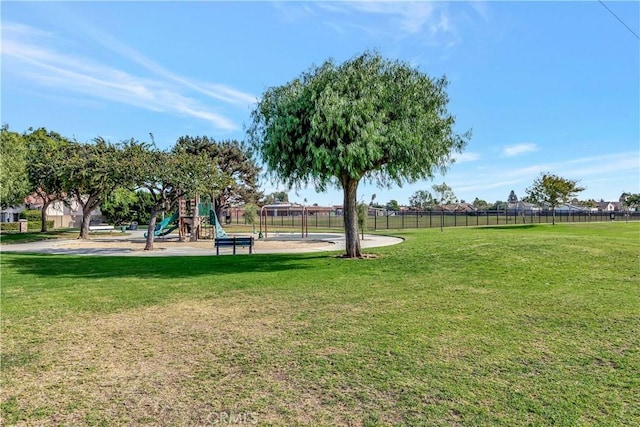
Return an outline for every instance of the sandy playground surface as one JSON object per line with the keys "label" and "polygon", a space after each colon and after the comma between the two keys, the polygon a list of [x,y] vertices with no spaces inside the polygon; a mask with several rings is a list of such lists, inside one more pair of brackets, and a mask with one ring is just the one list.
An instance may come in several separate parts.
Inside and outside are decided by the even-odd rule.
{"label": "sandy playground surface", "polygon": [[[92,238],[82,241],[81,240],[61,243],[55,246],[59,248],[76,249],[123,249],[135,251],[137,250],[144,251],[145,240],[139,239],[112,239],[100,237],[101,238]],[[264,240],[255,238],[254,248],[258,250],[263,249],[282,249],[323,248],[331,245],[333,243],[326,241],[308,239],[304,240]],[[180,242],[176,239],[173,238],[169,239],[156,239],[154,242],[154,250],[158,250],[174,248],[214,249],[214,244],[213,240],[201,240],[194,242],[188,241]]]}

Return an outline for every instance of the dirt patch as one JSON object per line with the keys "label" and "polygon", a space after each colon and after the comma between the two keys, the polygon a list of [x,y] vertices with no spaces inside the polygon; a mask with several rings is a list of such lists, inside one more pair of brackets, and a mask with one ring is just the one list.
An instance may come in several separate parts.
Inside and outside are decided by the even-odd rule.
{"label": "dirt patch", "polygon": [[[221,300],[185,301],[115,313],[74,318],[50,326],[37,346],[38,360],[12,369],[0,394],[0,401],[15,401],[17,410],[36,424],[213,425],[221,414],[234,413],[262,423],[309,424],[308,416],[332,417],[330,412],[324,413],[321,394],[298,384],[298,362],[294,355],[282,355],[283,343],[290,339],[290,330],[302,326],[285,313],[295,312],[285,301],[244,295]],[[339,349],[327,348],[325,354],[335,354]]]}
{"label": "dirt patch", "polygon": [[[113,239],[109,240],[105,239],[97,239],[93,240],[80,240],[58,244],[56,248],[73,249],[120,249],[134,251],[143,251],[145,246],[145,240]],[[333,245],[331,242],[318,240],[260,240],[256,239],[254,246],[255,250],[291,249],[295,249],[310,248],[308,249],[322,248]],[[173,248],[183,248],[208,249],[215,250],[214,244],[212,240],[202,240],[194,242],[189,241],[181,242],[173,240],[155,240],[153,249],[158,250]]]}

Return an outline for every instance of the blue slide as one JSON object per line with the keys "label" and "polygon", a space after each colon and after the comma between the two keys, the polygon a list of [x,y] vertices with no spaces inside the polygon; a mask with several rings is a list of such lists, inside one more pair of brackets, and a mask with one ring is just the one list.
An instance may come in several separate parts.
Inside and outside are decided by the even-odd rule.
{"label": "blue slide", "polygon": [[[154,232],[154,237],[159,237],[167,235],[173,231],[180,225],[178,224],[169,225],[178,219],[178,213],[175,213],[169,217],[164,219],[160,223],[155,225]],[[147,236],[147,232],[145,232],[144,235],[145,239]]]}

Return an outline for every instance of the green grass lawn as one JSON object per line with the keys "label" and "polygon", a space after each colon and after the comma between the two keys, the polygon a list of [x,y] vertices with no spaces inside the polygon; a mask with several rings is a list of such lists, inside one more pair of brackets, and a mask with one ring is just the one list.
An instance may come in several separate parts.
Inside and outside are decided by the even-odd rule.
{"label": "green grass lawn", "polygon": [[26,243],[40,241],[44,240],[76,238],[80,232],[76,229],[61,229],[59,230],[54,230],[45,232],[35,231],[24,233],[13,232],[0,234],[0,245],[5,244]]}
{"label": "green grass lawn", "polygon": [[204,257],[104,257],[1,254],[2,359],[2,424],[177,425],[212,425],[226,422],[277,425],[639,425],[640,414],[640,223],[594,223],[476,228],[409,230],[396,233],[407,240],[402,245],[368,250],[380,257],[366,260],[344,260],[330,253]]}

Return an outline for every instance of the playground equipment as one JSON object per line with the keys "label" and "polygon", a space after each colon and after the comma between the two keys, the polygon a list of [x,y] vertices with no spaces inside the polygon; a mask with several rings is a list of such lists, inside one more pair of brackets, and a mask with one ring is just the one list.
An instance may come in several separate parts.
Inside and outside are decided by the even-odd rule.
{"label": "playground equipment", "polygon": [[[264,205],[260,211],[260,229],[259,238],[268,238],[267,221],[269,212],[271,212],[272,216],[277,216],[279,210],[281,215],[284,213],[288,216],[297,215],[301,215],[302,219],[301,224],[301,238],[308,237],[308,212],[306,207],[304,206],[289,204],[277,204],[273,205]],[[264,227],[264,234],[263,231],[263,225]]]}
{"label": "playground equipment", "polygon": [[[178,218],[178,214],[176,213],[169,217],[164,219],[159,223],[155,225],[154,232],[154,237],[159,237],[164,236],[170,233],[176,229],[179,225],[173,224]],[[148,233],[146,231],[143,236],[146,238]]]}
{"label": "playground equipment", "polygon": [[[212,203],[201,203],[197,193],[194,198],[189,200],[181,197],[178,202],[178,211],[170,216],[164,219],[154,227],[154,237],[160,237],[165,236],[178,229],[180,242],[185,240],[188,233],[191,241],[196,241],[202,237],[217,238],[227,237],[227,234],[220,224],[214,209]],[[208,220],[203,221],[203,218],[208,218]],[[147,237],[146,231],[144,236]]]}
{"label": "playground equipment", "polygon": [[[211,203],[201,203],[199,195],[195,194],[194,198],[189,200],[183,198],[179,199],[178,208],[179,241],[184,241],[187,234],[190,234],[190,241],[196,241],[202,237],[217,238],[228,237],[221,225],[215,212],[215,206]],[[208,222],[202,220],[208,217]],[[205,231],[212,231],[210,234]]]}

